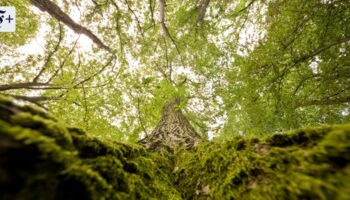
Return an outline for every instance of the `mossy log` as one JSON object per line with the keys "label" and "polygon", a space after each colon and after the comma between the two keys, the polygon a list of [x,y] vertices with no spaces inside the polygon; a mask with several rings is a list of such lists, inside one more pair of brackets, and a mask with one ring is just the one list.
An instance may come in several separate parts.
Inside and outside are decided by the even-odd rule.
{"label": "mossy log", "polygon": [[33,106],[16,104],[10,99],[0,96],[0,199],[8,200],[19,199],[47,200],[54,199],[89,199],[93,200],[108,199],[340,199],[350,199],[350,125],[343,125],[297,130],[289,133],[272,135],[266,138],[256,138],[238,137],[230,141],[222,142],[203,142],[191,150],[177,148],[172,152],[166,151],[150,152],[141,146],[133,144],[124,144],[92,137],[80,129],[68,127],[56,120],[49,114]]}

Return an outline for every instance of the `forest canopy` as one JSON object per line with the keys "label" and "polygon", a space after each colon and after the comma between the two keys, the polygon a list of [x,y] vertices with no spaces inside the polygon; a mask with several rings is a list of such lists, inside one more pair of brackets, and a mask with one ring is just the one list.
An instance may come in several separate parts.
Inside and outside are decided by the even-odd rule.
{"label": "forest canopy", "polygon": [[199,134],[204,138],[224,139],[240,135],[264,135],[312,125],[345,123],[350,121],[350,0],[240,0],[224,1],[196,0],[189,1],[157,0],[134,1],[128,0],[90,0],[86,1],[50,0],[0,0],[0,6],[15,6],[17,10],[17,25],[15,33],[0,33],[0,94],[32,102],[67,124],[85,129],[92,135],[122,141],[133,142],[150,133],[159,121],[163,107],[174,98],[181,98],[180,108]]}

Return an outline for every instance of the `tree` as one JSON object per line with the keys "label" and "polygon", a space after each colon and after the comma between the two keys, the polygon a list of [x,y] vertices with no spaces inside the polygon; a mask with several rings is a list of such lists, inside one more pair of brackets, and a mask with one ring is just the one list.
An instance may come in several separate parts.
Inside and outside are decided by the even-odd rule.
{"label": "tree", "polygon": [[188,149],[193,149],[196,144],[202,142],[202,138],[198,134],[182,113],[178,106],[179,106],[180,102],[180,98],[177,98],[168,103],[163,109],[162,113],[162,117],[159,123],[152,133],[141,140],[139,143],[147,147],[147,149],[154,150],[164,147],[174,147],[172,148],[184,147]]}
{"label": "tree", "polygon": [[[31,102],[41,108],[17,104],[12,100],[0,97],[0,171],[10,175],[0,176],[0,184],[9,188],[0,191],[0,198],[11,198],[14,194],[21,198],[34,187],[32,199],[42,198],[40,184],[50,191],[53,199],[73,198],[94,199],[186,198],[256,198],[325,199],[336,196],[340,199],[347,199],[349,188],[345,181],[348,177],[349,150],[348,125],[297,130],[289,134],[280,134],[288,130],[311,125],[345,123],[350,121],[349,98],[350,2],[341,0],[291,0],[273,1],[259,0],[215,1],[206,0],[188,1],[163,0],[133,1],[96,0],[84,1],[41,0],[13,1],[0,0],[1,5],[17,6],[18,32],[1,34],[0,94]],[[122,144],[114,141],[133,143],[137,141],[146,147]],[[59,122],[85,129],[87,132],[63,125]],[[222,142],[206,142],[213,137]],[[295,177],[289,184],[288,177]],[[76,191],[79,197],[72,196]]]}
{"label": "tree", "polygon": [[[84,128],[92,134],[124,141],[135,141],[153,130],[161,117],[161,108],[176,97],[181,97],[180,108],[198,133],[203,137],[231,137],[238,134],[256,135],[282,131],[309,125],[329,123],[341,123],[349,121],[349,97],[348,54],[349,48],[348,1],[281,1],[277,2],[263,1],[181,1],[106,1],[71,2],[63,1],[42,1],[32,0],[22,5],[18,13],[20,19],[31,19],[30,31],[24,31],[25,27],[19,26],[15,34],[5,34],[3,46],[7,52],[2,54],[1,93],[32,101],[49,110],[56,116],[70,124]],[[24,53],[18,46],[31,41],[40,23],[42,28],[51,30],[36,32],[38,37],[45,38],[43,51],[39,53]],[[81,47],[91,39],[91,46]]]}

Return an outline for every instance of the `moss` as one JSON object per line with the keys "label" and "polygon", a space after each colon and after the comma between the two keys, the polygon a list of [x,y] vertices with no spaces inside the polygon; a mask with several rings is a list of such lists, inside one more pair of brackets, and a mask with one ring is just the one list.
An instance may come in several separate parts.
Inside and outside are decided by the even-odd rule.
{"label": "moss", "polygon": [[14,107],[13,99],[5,96],[1,96],[0,94],[0,119],[3,120],[8,121],[10,116],[15,113],[21,112],[20,111],[15,105]]}
{"label": "moss", "polygon": [[108,184],[106,180],[96,171],[92,169],[87,165],[75,164],[76,165],[71,165],[63,171],[62,171],[58,177],[59,183],[56,190],[56,198],[59,199],[108,199],[110,196],[112,190],[112,186]]}
{"label": "moss", "polygon": [[2,121],[0,121],[0,139],[1,143],[0,148],[0,163],[2,174],[4,174],[6,178],[1,178],[1,184],[3,191],[0,191],[0,199],[23,199],[24,197],[27,199],[45,199],[41,191],[54,192],[54,185],[57,184],[56,176],[56,172],[64,169],[68,164],[74,162],[74,152],[66,151],[56,144],[55,140],[43,135],[37,131],[12,125]]}
{"label": "moss", "polygon": [[41,108],[35,105],[28,102],[23,101],[19,101],[23,104],[25,105],[21,106],[18,106],[20,105],[16,104],[14,99],[10,97],[6,96],[1,96],[0,94],[0,113],[3,115],[0,115],[0,119],[2,117],[8,117],[12,115],[10,114],[17,114],[21,112],[27,112],[31,114],[32,115],[37,115],[43,118],[52,120],[53,121],[57,121],[52,115],[45,111]]}
{"label": "moss", "polygon": [[11,119],[11,123],[22,126],[22,127],[34,129],[42,133],[43,134],[55,139],[58,144],[67,148],[72,146],[72,137],[64,126],[63,124],[58,123],[51,120],[46,119],[39,116],[35,115],[34,116],[29,113],[24,112],[12,116]]}
{"label": "moss", "polygon": [[51,199],[55,200],[60,199],[178,199],[316,199],[350,199],[350,125],[344,125],[315,128],[308,128],[262,138],[237,137],[227,142],[203,142],[190,151],[183,149],[166,149],[156,152],[150,152],[138,145],[126,144],[90,137],[83,130],[66,126],[39,112],[29,111],[26,107],[15,104],[11,100],[0,96],[0,166],[0,199]]}
{"label": "moss", "polygon": [[171,179],[168,175],[172,168],[168,155],[164,157],[155,153],[147,152],[143,147],[136,145],[128,145],[116,142],[107,141],[90,137],[82,130],[69,127],[43,115],[32,112],[28,112],[28,108],[16,104],[5,98],[0,99],[0,111],[7,116],[0,116],[0,199],[100,199],[180,199],[180,194],[173,185]]}
{"label": "moss", "polygon": [[183,199],[201,199],[209,197],[213,199],[350,199],[350,184],[345,182],[350,179],[349,173],[350,165],[350,125],[345,125],[331,127],[311,128],[295,131],[285,134],[274,135],[264,139],[238,137],[233,140],[222,143],[205,143],[198,146],[194,152],[178,152],[177,161],[176,183],[179,191],[182,191]]}
{"label": "moss", "polygon": [[86,134],[86,133],[83,129],[74,127],[67,127],[67,129],[71,135],[81,136],[85,136]]}
{"label": "moss", "polygon": [[307,145],[312,145],[316,142],[317,142],[324,137],[323,136],[329,132],[330,131],[330,127],[324,127],[320,128],[307,128],[293,131],[289,133],[285,134],[275,134],[267,138],[266,141],[272,146],[277,146],[282,147],[294,145],[304,146]]}

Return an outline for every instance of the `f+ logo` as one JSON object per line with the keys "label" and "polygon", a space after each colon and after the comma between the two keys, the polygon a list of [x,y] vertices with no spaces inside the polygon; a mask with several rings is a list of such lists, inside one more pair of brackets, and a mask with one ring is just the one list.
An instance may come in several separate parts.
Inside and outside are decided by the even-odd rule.
{"label": "f+ logo", "polygon": [[6,12],[5,10],[0,10],[0,24],[2,24],[4,19],[4,17],[6,21],[7,19],[8,23],[12,23],[10,22],[13,20],[15,19],[10,16],[12,15],[8,15],[8,16],[6,19],[5,16],[3,14],[7,13]]}
{"label": "f+ logo", "polygon": [[0,5],[0,32],[14,32],[16,28],[16,8],[14,7],[8,6],[10,7],[1,7]]}

